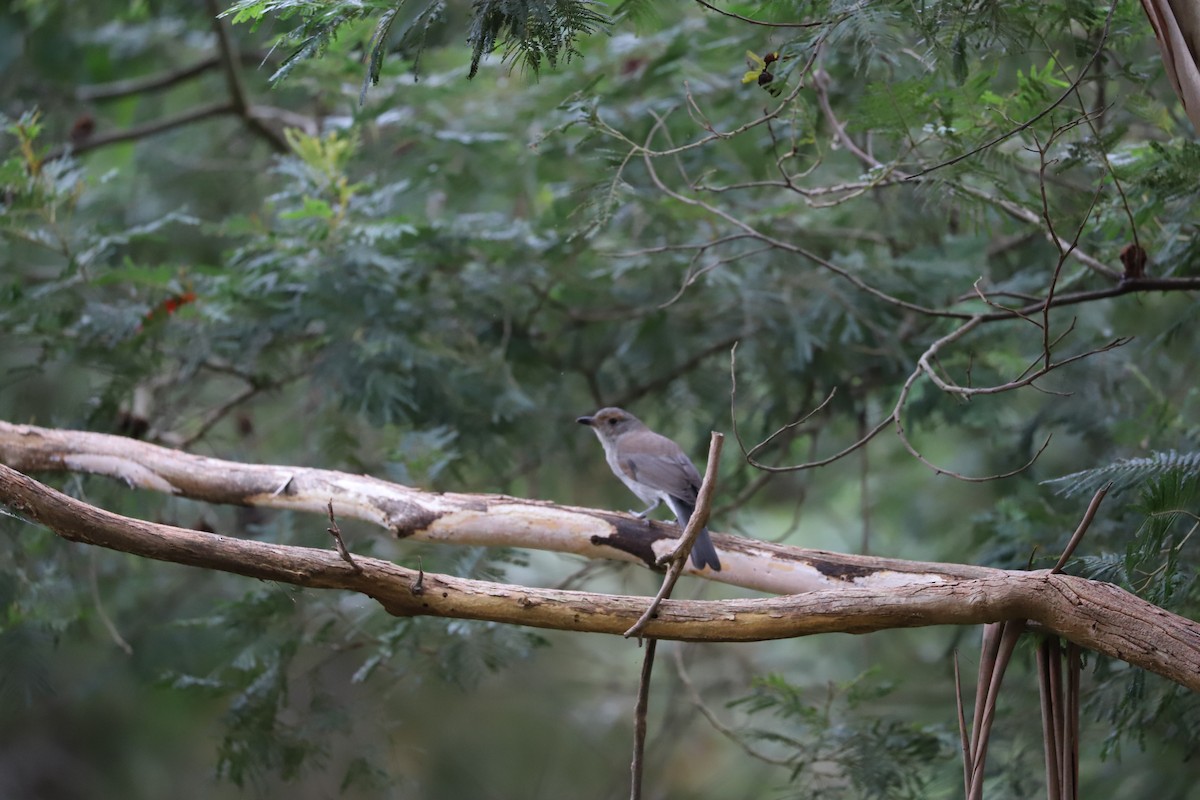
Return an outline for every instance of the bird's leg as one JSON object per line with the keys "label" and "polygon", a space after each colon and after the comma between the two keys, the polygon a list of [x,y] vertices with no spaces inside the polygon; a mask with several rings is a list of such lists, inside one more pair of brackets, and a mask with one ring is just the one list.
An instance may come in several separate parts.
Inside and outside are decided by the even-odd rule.
{"label": "bird's leg", "polygon": [[635,511],[631,509],[629,513],[642,520],[646,520],[649,513],[655,510],[661,503],[661,498],[656,498],[648,507],[640,512]]}

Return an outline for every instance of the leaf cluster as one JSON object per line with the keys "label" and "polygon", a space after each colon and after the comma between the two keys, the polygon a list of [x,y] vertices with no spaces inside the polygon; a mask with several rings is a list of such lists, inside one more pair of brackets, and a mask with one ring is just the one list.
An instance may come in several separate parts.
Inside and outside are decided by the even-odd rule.
{"label": "leaf cluster", "polygon": [[744,733],[750,739],[771,745],[782,751],[790,770],[789,794],[798,797],[841,798],[926,798],[932,779],[953,755],[954,744],[944,728],[879,715],[879,704],[896,690],[896,684],[880,680],[875,673],[864,673],[844,682],[829,685],[823,696],[795,685],[778,673],[756,678],[751,694],[731,702],[730,707],[740,707],[752,716],[769,715],[777,719],[782,727],[751,728]]}
{"label": "leaf cluster", "polygon": [[[378,83],[385,57],[395,43],[412,53],[414,74],[431,29],[444,19],[448,4],[442,0],[411,2],[391,0],[316,2],[312,0],[237,0],[225,13],[233,23],[260,23],[264,18],[297,19],[300,25],[282,38],[293,49],[271,80],[281,81],[301,62],[321,56],[346,26],[378,16],[366,45],[367,67],[359,102],[364,102],[368,86]],[[578,39],[608,28],[612,20],[597,9],[597,0],[480,0],[472,3],[466,39],[472,51],[468,77],[474,78],[484,57],[503,47],[506,60],[518,61],[533,73],[540,72],[544,62],[553,68],[579,54]]]}

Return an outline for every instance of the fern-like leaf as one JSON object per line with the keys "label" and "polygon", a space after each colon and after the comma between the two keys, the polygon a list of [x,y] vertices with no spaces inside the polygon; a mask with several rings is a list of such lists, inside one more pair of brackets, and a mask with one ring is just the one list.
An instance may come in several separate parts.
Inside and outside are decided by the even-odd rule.
{"label": "fern-like leaf", "polygon": [[562,60],[568,60],[579,52],[574,45],[579,36],[593,33],[612,24],[608,17],[594,9],[595,0],[476,0],[468,40],[472,48],[472,57],[468,77],[475,77],[482,57],[496,50],[498,43],[504,43],[506,60],[519,59],[536,74],[545,59],[553,68]]}
{"label": "fern-like leaf", "polygon": [[1193,480],[1200,477],[1200,452],[1180,453],[1173,450],[1167,452],[1156,452],[1148,457],[1122,459],[1103,467],[1078,472],[1041,482],[1048,485],[1055,485],[1057,494],[1068,497],[1080,494],[1092,493],[1111,480],[1113,493],[1139,486],[1177,470],[1184,479]]}

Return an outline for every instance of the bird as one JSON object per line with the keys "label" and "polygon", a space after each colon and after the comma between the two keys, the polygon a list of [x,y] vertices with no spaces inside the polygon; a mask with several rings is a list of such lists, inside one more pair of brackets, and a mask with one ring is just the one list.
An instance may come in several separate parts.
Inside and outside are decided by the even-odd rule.
{"label": "bird", "polygon": [[[674,441],[651,430],[634,415],[620,408],[605,407],[591,415],[578,417],[577,422],[592,428],[604,449],[607,463],[615,475],[640,499],[650,505],[641,512],[630,512],[643,519],[665,501],[675,516],[681,530],[685,529],[694,511],[701,483],[700,475],[690,459]],[[691,553],[692,564],[698,569],[709,567],[714,571],[721,571],[721,564],[706,527],[696,536]]]}

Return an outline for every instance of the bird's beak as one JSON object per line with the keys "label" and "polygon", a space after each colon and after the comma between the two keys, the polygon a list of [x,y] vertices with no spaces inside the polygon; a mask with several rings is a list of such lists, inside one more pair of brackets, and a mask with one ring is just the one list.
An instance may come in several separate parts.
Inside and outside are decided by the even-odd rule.
{"label": "bird's beak", "polygon": [[594,417],[590,416],[581,416],[576,419],[577,423],[589,426],[593,426],[594,421]]}

